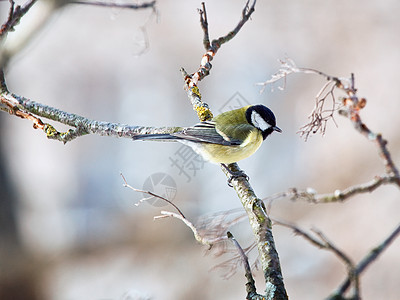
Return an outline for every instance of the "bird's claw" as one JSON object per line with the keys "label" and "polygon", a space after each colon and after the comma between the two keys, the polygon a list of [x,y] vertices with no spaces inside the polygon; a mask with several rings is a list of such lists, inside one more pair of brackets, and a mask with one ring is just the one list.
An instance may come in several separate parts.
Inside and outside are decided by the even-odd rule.
{"label": "bird's claw", "polygon": [[242,171],[241,170],[237,171],[232,171],[227,165],[223,164],[222,165],[228,172],[231,176],[229,178],[227,182],[228,184],[228,186],[232,187],[232,185],[231,183],[233,179],[236,179],[242,177],[246,179],[247,181],[249,180],[249,176]]}
{"label": "bird's claw", "polygon": [[228,182],[228,186],[232,187],[232,184],[231,183],[233,179],[237,179],[241,177],[244,177],[247,182],[249,180],[249,176],[242,171],[237,171],[239,172],[233,172],[229,174],[231,174],[230,179],[229,177],[227,184]]}

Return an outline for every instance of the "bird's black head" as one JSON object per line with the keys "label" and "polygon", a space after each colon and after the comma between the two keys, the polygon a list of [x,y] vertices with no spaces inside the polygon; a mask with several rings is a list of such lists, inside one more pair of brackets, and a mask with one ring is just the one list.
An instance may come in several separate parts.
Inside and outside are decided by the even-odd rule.
{"label": "bird's black head", "polygon": [[262,132],[263,138],[265,140],[267,136],[271,134],[274,131],[281,132],[280,128],[276,126],[276,121],[275,117],[273,113],[270,109],[263,105],[254,105],[249,107],[246,111],[246,117],[247,121]]}

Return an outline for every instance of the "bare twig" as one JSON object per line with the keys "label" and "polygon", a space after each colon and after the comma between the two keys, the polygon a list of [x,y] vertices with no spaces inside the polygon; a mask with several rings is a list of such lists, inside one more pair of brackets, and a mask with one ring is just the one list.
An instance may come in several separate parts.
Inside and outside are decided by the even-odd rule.
{"label": "bare twig", "polygon": [[379,155],[385,167],[386,174],[394,176],[396,178],[394,182],[400,188],[400,175],[398,169],[395,165],[390,153],[387,147],[387,142],[380,133],[376,133],[369,129],[366,124],[362,120],[360,114],[360,110],[364,108],[367,102],[365,98],[359,98],[357,95],[357,90],[355,87],[355,83],[354,74],[351,74],[350,83],[344,82],[342,80],[338,81],[337,86],[347,94],[347,98],[343,99],[344,106],[340,113],[348,118],[352,123],[355,129],[369,140],[374,142],[377,147]]}
{"label": "bare twig", "polygon": [[203,245],[205,245],[209,247],[209,249],[216,243],[220,242],[227,239],[226,237],[220,237],[213,239],[209,239],[200,234],[196,227],[186,218],[181,214],[177,214],[172,212],[166,211],[160,211],[161,215],[159,216],[154,217],[155,220],[167,217],[172,217],[180,220],[185,223],[185,225],[189,227],[192,231],[196,240],[197,241]]}
{"label": "bare twig", "polygon": [[0,39],[1,43],[0,52],[0,69],[4,69],[7,65],[10,59],[24,48],[36,35],[47,22],[49,20],[55,9],[59,8],[67,2],[58,0],[45,1],[40,12],[33,18],[29,19],[30,22],[25,30],[19,31],[12,34],[15,36],[12,40],[7,40],[8,33],[14,30],[15,26],[18,25],[21,19],[32,7],[38,0],[28,0],[23,6],[15,5],[14,1],[10,0],[10,8],[7,21],[3,24],[0,30]]}
{"label": "bare twig", "polygon": [[[355,86],[355,81],[354,74],[351,74],[350,78],[342,78],[329,75],[320,71],[308,68],[298,68],[291,58],[281,61],[281,69],[268,81],[259,84],[265,86],[286,77],[288,75],[294,73],[316,74],[325,77],[327,82],[316,97],[316,104],[310,116],[310,122],[302,127],[300,131],[301,135],[306,139],[312,134],[318,132],[325,133],[326,123],[330,118],[334,121],[333,113],[338,110],[340,114],[348,118],[352,123],[355,129],[369,140],[374,142],[378,149],[379,154],[385,166],[386,174],[395,178],[393,182],[400,187],[400,174],[391,157],[391,155],[387,147],[387,142],[381,135],[370,130],[362,120],[359,112],[365,107],[367,102],[365,98],[359,98]],[[337,89],[346,94],[340,105],[336,101],[334,91]],[[326,110],[324,107],[328,95],[332,100],[332,107]]]}
{"label": "bare twig", "polygon": [[255,10],[256,0],[254,0],[250,7],[248,0],[243,10],[241,19],[234,29],[224,36],[220,37],[209,42],[208,26],[206,11],[204,3],[202,3],[202,10],[199,11],[200,15],[201,25],[204,32],[204,40],[208,42],[204,43],[207,51],[203,56],[200,66],[199,70],[190,76],[192,81],[192,84],[196,85],[200,81],[206,76],[208,75],[211,68],[211,62],[214,57],[221,46],[229,41],[234,38],[243,26],[249,19],[252,14]]}
{"label": "bare twig", "polygon": [[202,9],[199,9],[200,19],[201,26],[203,30],[204,34],[203,43],[205,50],[207,50],[209,49],[211,44],[210,43],[208,28],[208,23],[206,10],[204,1],[203,3],[202,1]]}
{"label": "bare twig", "polygon": [[37,1],[38,0],[30,0],[26,2],[23,6],[17,5],[16,7],[14,0],[9,0],[10,4],[10,7],[8,17],[6,22],[1,26],[0,31],[0,40],[5,38],[8,33],[8,32],[13,31],[15,26],[19,23],[21,19]]}
{"label": "bare twig", "polygon": [[166,198],[154,193],[150,191],[142,190],[135,188],[129,185],[126,180],[122,173],[120,173],[120,175],[122,178],[124,182],[124,187],[126,187],[132,189],[133,191],[142,193],[147,194],[152,197],[141,199],[138,203],[134,204],[137,206],[141,203],[153,198],[154,197],[166,202],[175,208],[179,213],[182,218],[186,218],[185,217],[182,212],[173,202]]}
{"label": "bare twig", "polygon": [[[334,92],[335,90],[341,82],[347,80],[344,78],[333,77],[315,69],[298,67],[293,60],[289,58],[285,58],[284,60],[280,60],[281,67],[269,80],[256,84],[262,86],[261,92],[263,92],[268,85],[272,85],[276,82],[282,80],[284,81],[284,85],[277,88],[283,90],[286,85],[286,77],[291,74],[298,73],[321,75],[327,79],[326,83],[317,94],[315,98],[315,105],[309,117],[310,122],[301,127],[298,133],[306,140],[313,134],[320,133],[324,135],[326,131],[326,127],[329,120],[332,120],[336,126],[337,125],[333,114],[342,107],[342,104],[336,100]],[[331,107],[326,108],[326,101],[329,97],[331,101]]]}
{"label": "bare twig", "polygon": [[295,234],[301,236],[315,246],[321,249],[329,250],[333,252],[347,265],[349,269],[353,268],[354,264],[352,262],[349,257],[348,257],[331,242],[327,238],[322,232],[316,229],[311,230],[320,238],[318,239],[309,234],[297,226],[286,222],[280,221],[274,219],[274,225],[280,225],[292,229]]}
{"label": "bare twig", "polygon": [[208,28],[208,23],[206,10],[204,2],[202,5],[202,10],[199,9],[201,27],[202,27],[204,34],[203,43],[206,49],[206,53],[202,57],[199,69],[194,73],[189,75],[182,67],[181,70],[185,83],[185,89],[192,104],[194,110],[196,111],[200,121],[204,121],[212,119],[213,116],[207,104],[207,103],[202,102],[200,92],[197,86],[198,82],[208,75],[212,66],[211,61],[221,46],[223,44],[235,37],[242,27],[249,19],[255,9],[256,0],[254,0],[251,6],[249,6],[249,2],[247,2],[242,12],[242,18],[234,29],[226,35],[214,40],[210,43]]}
{"label": "bare twig", "polygon": [[383,185],[396,183],[398,179],[393,175],[384,174],[379,176],[376,176],[371,180],[365,183],[360,184],[351,186],[343,190],[337,190],[332,193],[324,194],[319,194],[312,188],[308,188],[305,190],[299,190],[295,188],[292,188],[284,192],[281,192],[262,199],[270,204],[268,206],[269,208],[273,200],[284,198],[289,198],[292,200],[305,200],[309,202],[316,203],[323,203],[342,202],[358,194],[367,193],[373,192],[375,190],[379,187]]}
{"label": "bare twig", "polygon": [[231,232],[227,231],[227,237],[231,240],[237,249],[245,270],[245,276],[247,280],[246,287],[247,295],[246,299],[255,299],[256,296],[261,296],[257,294],[254,278],[253,280],[253,278],[251,268],[249,263],[248,258],[245,252],[238,242],[234,237]]}

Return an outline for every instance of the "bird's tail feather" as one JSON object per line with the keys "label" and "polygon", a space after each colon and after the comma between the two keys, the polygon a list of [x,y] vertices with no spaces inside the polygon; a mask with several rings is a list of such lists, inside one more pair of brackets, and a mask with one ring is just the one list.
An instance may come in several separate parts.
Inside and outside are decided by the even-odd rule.
{"label": "bird's tail feather", "polygon": [[178,140],[182,139],[182,138],[168,134],[144,134],[142,135],[137,135],[133,136],[133,140],[149,140],[166,141],[171,141]]}

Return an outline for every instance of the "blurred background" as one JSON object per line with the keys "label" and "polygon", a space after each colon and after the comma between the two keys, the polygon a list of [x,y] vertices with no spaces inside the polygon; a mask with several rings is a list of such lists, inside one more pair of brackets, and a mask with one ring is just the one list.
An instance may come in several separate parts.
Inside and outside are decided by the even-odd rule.
{"label": "blurred background", "polygon": [[[21,295],[25,292],[35,299],[75,300],[82,299],[106,300],[127,299],[245,299],[245,273],[240,265],[231,279],[223,280],[224,270],[210,269],[232,256],[217,257],[195,242],[191,232],[183,223],[174,219],[152,220],[162,210],[174,210],[160,203],[134,205],[144,196],[124,187],[120,172],[134,188],[168,186],[174,202],[193,223],[203,215],[240,208],[240,202],[219,167],[192,157],[189,163],[180,144],[142,142],[98,136],[85,136],[66,144],[46,139],[42,131],[33,130],[31,122],[0,113],[0,170],[3,183],[1,197],[1,280],[4,287]],[[295,187],[300,189],[311,187],[323,194],[368,181],[385,171],[374,144],[355,131],[347,119],[336,114],[337,127],[329,122],[325,136],[317,135],[304,142],[296,132],[307,122],[317,94],[326,81],[320,76],[298,74],[288,77],[283,92],[278,87],[281,82],[261,93],[256,83],[268,80],[280,67],[278,60],[289,57],[302,67],[314,68],[332,75],[348,77],[353,71],[360,97],[367,97],[367,105],[360,115],[373,131],[382,133],[396,163],[400,164],[399,113],[400,107],[398,83],[400,76],[400,2],[394,0],[312,1],[259,1],[251,19],[234,39],[220,49],[212,63],[211,74],[198,85],[204,99],[216,114],[232,106],[261,103],[273,109],[283,133],[270,136],[257,153],[238,164],[250,177],[250,182],[260,198]],[[191,126],[198,121],[187,98],[179,68],[184,67],[190,74],[198,69],[204,50],[198,12],[201,2],[191,1],[157,1],[157,15],[150,9],[137,11],[78,5],[70,5],[58,11],[25,49],[10,62],[6,75],[9,90],[33,100],[93,119],[135,125],[160,126]],[[316,205],[284,199],[273,202],[270,217],[295,223],[304,229],[318,228],[356,263],[398,226],[400,207],[398,187],[384,186],[370,194],[359,195],[341,204]],[[273,230],[287,291],[291,299],[322,299],[332,293],[346,277],[346,267],[331,253],[317,249],[285,228],[274,226]],[[396,240],[360,278],[363,299],[397,299],[400,292],[400,240]],[[210,1],[206,3],[211,38],[216,38],[232,30],[239,20],[245,1]],[[246,221],[230,229],[244,248],[252,242],[251,229]],[[16,32],[26,30],[30,20],[39,16],[43,7],[39,1],[16,28]],[[0,1],[1,23],[6,20],[9,4]],[[262,273],[255,271],[259,293],[265,288]],[[52,122],[60,132],[68,128]]]}

